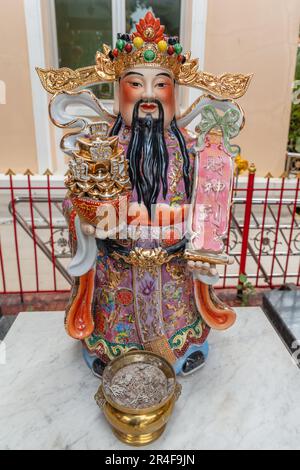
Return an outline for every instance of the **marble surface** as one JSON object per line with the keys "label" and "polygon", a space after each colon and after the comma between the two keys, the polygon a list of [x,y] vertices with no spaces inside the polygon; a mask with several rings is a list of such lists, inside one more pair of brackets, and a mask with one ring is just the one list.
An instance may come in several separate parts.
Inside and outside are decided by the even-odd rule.
{"label": "marble surface", "polygon": [[[176,406],[175,411],[163,436],[146,449],[186,449],[300,449],[300,374],[281,341],[260,308],[239,308],[237,325],[225,332],[213,332],[210,337],[211,350],[206,367],[194,375],[180,380],[183,386],[183,392]],[[83,363],[80,344],[67,337],[63,327],[63,314],[57,313],[26,313],[19,316],[6,337],[7,365],[0,365],[0,449],[131,449],[117,441],[93,399],[99,383]]]}

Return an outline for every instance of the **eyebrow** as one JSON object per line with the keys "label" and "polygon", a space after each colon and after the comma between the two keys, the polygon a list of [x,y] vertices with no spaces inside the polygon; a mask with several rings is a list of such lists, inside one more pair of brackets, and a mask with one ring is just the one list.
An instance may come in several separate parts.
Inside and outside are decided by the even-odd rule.
{"label": "eyebrow", "polygon": [[144,75],[140,73],[136,72],[129,72],[125,74],[123,78],[124,78],[130,75],[138,75],[142,77],[144,77]]}
{"label": "eyebrow", "polygon": [[161,76],[165,76],[171,79],[173,78],[169,75],[171,74],[165,73],[160,73],[156,75],[156,77]]}

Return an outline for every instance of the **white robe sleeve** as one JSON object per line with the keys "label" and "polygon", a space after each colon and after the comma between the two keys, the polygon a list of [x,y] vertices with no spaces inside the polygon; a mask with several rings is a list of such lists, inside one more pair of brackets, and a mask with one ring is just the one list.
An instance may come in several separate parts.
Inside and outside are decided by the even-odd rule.
{"label": "white robe sleeve", "polygon": [[68,273],[72,276],[79,277],[85,274],[91,270],[94,266],[96,261],[97,255],[98,249],[97,251],[96,241],[94,236],[88,236],[83,233],[81,229],[80,219],[76,215],[75,221],[75,225],[77,241],[77,249],[75,257],[72,260],[68,268]]}

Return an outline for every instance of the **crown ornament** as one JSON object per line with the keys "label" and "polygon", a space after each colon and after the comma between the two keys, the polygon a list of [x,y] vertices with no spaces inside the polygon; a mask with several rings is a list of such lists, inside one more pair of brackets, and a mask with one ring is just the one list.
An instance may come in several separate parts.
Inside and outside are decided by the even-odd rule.
{"label": "crown ornament", "polygon": [[191,52],[183,54],[183,48],[179,41],[178,37],[166,36],[165,27],[160,23],[160,19],[155,17],[150,11],[136,24],[136,31],[131,34],[119,34],[114,49],[104,44],[102,52],[96,52],[96,65],[73,70],[68,68],[54,69],[36,69],[44,89],[53,94],[60,92],[76,90],[83,87],[103,82],[113,82],[118,80],[126,70],[138,67],[152,67],[166,69],[171,73],[178,84],[192,87],[207,91],[214,96],[223,99],[235,99],[244,95],[252,78],[251,74],[246,75],[226,73],[218,76],[199,70],[199,60],[191,58]]}
{"label": "crown ornament", "polygon": [[[169,37],[164,34],[165,27],[161,25],[160,20],[155,18],[151,12],[148,12],[145,17],[136,26],[137,31],[132,34],[119,34],[115,48],[109,51],[105,48],[104,53],[98,52],[96,56],[96,70],[100,77],[103,77],[102,72],[106,73],[107,67],[113,70],[112,74],[117,80],[125,70],[140,66],[158,67],[170,70],[174,76],[178,78],[181,67],[188,59],[182,53],[183,47],[179,42],[177,37]],[[111,63],[107,63],[108,57]]]}

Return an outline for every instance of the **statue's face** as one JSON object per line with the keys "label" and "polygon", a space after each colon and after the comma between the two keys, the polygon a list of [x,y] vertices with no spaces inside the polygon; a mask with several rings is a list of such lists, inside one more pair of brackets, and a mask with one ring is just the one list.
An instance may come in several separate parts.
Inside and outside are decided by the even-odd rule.
{"label": "statue's face", "polygon": [[139,109],[139,117],[144,118],[148,113],[152,114],[153,118],[158,118],[158,106],[151,100],[159,100],[163,106],[164,112],[164,127],[168,128],[175,115],[175,87],[174,80],[171,74],[164,69],[158,68],[141,68],[128,69],[122,76],[119,85],[119,109],[124,121],[127,126],[131,126],[134,107],[137,101],[143,99],[148,100],[148,103],[142,104]]}

